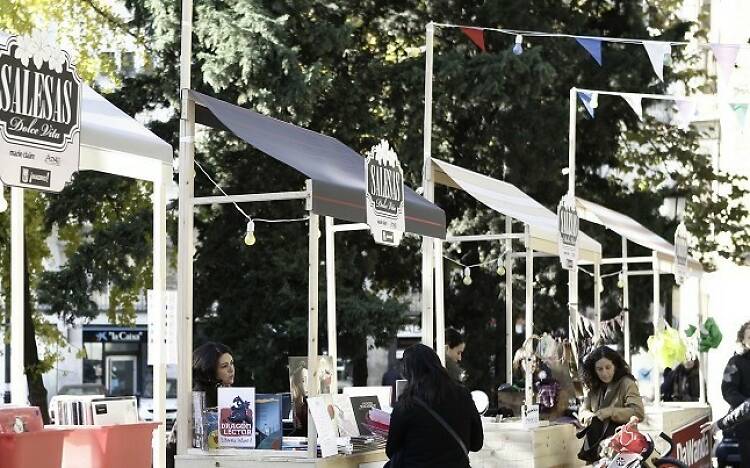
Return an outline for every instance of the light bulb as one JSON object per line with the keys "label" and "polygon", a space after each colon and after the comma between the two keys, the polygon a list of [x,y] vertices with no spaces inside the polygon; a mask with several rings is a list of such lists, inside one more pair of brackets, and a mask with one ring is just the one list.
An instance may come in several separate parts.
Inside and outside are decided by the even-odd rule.
{"label": "light bulb", "polygon": [[624,276],[622,272],[621,271],[618,275],[617,287],[621,289],[624,288]]}
{"label": "light bulb", "polygon": [[246,233],[244,238],[244,242],[247,246],[251,246],[255,244],[256,240],[256,238],[254,234],[254,222],[250,219],[247,224]]}
{"label": "light bulb", "polygon": [[468,286],[472,284],[471,273],[471,271],[469,267],[464,268],[463,284],[467,286]]}
{"label": "light bulb", "polygon": [[604,288],[603,283],[601,279],[599,279],[597,283],[597,290],[598,294],[602,294],[604,292]]}
{"label": "light bulb", "polygon": [[515,43],[512,49],[512,52],[516,55],[521,55],[523,52],[523,36],[518,34],[515,38]]}
{"label": "light bulb", "polygon": [[667,52],[664,57],[663,64],[664,66],[671,67],[673,62],[672,61],[671,52]]}
{"label": "light bulb", "polygon": [[505,266],[504,266],[502,257],[501,257],[499,258],[498,259],[498,264],[497,269],[496,271],[499,276],[504,276],[506,272]]}

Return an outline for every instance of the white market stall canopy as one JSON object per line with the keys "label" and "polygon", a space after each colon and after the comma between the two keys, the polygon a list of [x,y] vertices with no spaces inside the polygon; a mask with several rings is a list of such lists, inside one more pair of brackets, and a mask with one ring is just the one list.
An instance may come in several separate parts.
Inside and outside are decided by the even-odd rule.
{"label": "white market stall canopy", "polygon": [[136,179],[153,181],[160,175],[163,164],[172,167],[173,151],[170,145],[112,104],[88,86],[82,85],[81,123],[81,138],[80,169],[98,171]]}
{"label": "white market stall canopy", "polygon": [[[195,101],[195,121],[211,127],[228,130],[236,136],[264,153],[304,174],[312,180],[312,211],[317,214],[359,223],[366,222],[364,158],[337,139],[275,119],[191,90],[188,95]],[[411,188],[404,186],[406,231],[420,235],[441,238],[445,237],[445,214],[443,210],[414,192]]]}
{"label": "white market stall canopy", "polygon": [[[675,246],[648,229],[630,217],[590,201],[576,197],[577,210],[580,218],[603,226],[613,231],[632,242],[647,248],[655,252],[660,261],[665,263],[665,270],[673,271],[675,262]],[[702,272],[702,267],[699,261],[688,257],[688,269],[695,272]]]}
{"label": "white market stall canopy", "polygon": [[[488,207],[504,215],[511,217],[528,225],[530,230],[531,246],[533,250],[552,255],[558,255],[558,222],[556,214],[513,185],[448,163],[438,159],[432,158],[435,168],[435,182],[441,184],[462,189]],[[591,262],[600,262],[602,250],[600,244],[590,237],[579,232],[579,259]]]}

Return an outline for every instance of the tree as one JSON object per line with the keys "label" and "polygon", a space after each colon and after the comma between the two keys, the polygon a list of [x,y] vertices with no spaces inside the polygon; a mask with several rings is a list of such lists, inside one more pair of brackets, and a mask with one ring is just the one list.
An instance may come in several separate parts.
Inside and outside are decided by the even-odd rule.
{"label": "tree", "polygon": [[[134,304],[146,284],[150,258],[144,245],[150,241],[150,223],[143,225],[143,202],[150,209],[149,197],[141,186],[133,182],[123,183],[104,178],[94,180],[90,175],[78,174],[60,195],[49,195],[26,191],[24,308],[25,312],[25,370],[29,387],[29,401],[42,409],[43,418],[47,419],[47,393],[40,376],[52,368],[58,357],[55,349],[70,346],[56,326],[45,319],[42,313],[57,314],[68,322],[94,317],[98,312],[90,298],[92,292],[110,289],[110,318],[115,322],[126,323],[134,318]],[[6,32],[17,34],[29,34],[35,29],[49,29],[66,50],[71,51],[78,72],[86,82],[103,74],[115,78],[112,61],[98,55],[105,47],[111,50],[121,44],[121,34],[136,35],[108,7],[93,0],[65,0],[61,2],[34,0],[22,3],[5,2],[0,10],[0,28]],[[42,260],[50,253],[44,243],[56,226],[67,245],[68,263],[58,271],[44,271]],[[0,243],[0,261],[5,279],[9,270],[9,255],[8,216],[0,213],[0,236],[5,237],[5,242]],[[123,256],[118,260],[110,256],[118,246]],[[37,339],[45,345],[45,353],[39,357]],[[122,216],[133,216],[136,221],[129,224],[122,221]],[[5,294],[4,311],[8,310],[9,295]],[[113,195],[112,189],[119,189],[119,194]],[[103,224],[112,221],[106,229]]]}
{"label": "tree", "polygon": [[[660,40],[681,40],[693,26],[675,19],[675,1],[663,1],[644,11],[641,2],[586,0],[553,3],[540,0],[485,2],[450,0],[431,2],[387,0],[341,4],[319,1],[216,0],[196,6],[193,77],[195,89],[338,138],[361,153],[383,137],[394,145],[406,168],[408,184],[418,186],[421,180],[424,67],[424,25],[435,18],[442,22],[625,37],[649,38],[655,29]],[[458,29],[438,28],[436,35],[433,119],[433,156],[515,184],[552,209],[566,190],[566,178],[559,173],[567,164],[567,125],[568,91],[572,86],[661,93],[667,85],[656,80],[644,50],[633,45],[606,45],[604,67],[600,67],[572,40],[526,38],[523,55],[512,54],[513,37],[486,33],[487,53],[480,53]],[[257,246],[246,250],[240,243],[245,220],[231,208],[221,206],[197,214],[196,316],[205,321],[205,334],[243,348],[243,360],[295,347],[285,339],[304,336],[304,244],[304,229],[292,226],[259,226]],[[641,125],[623,103],[600,108],[594,121],[579,115],[578,194],[629,214],[669,239],[675,225],[657,215],[662,196],[666,190],[689,190],[692,206],[688,225],[696,237],[706,232],[731,234],[737,251],[747,247],[739,209],[727,215],[723,200],[705,196],[714,181],[732,184],[731,198],[744,196],[736,180],[714,173],[707,162],[684,157],[695,149],[696,132],[675,134],[651,121]],[[504,287],[494,272],[476,272],[471,287],[461,285],[456,270],[447,267],[446,297],[448,324],[467,329],[469,348],[466,358],[472,387],[494,388],[504,376]],[[337,253],[355,264],[337,267],[354,304],[373,291],[401,298],[419,286],[419,243],[409,239],[398,251],[376,248],[365,236],[353,237]],[[226,134],[211,131],[195,157],[231,193],[300,188],[303,178]],[[144,2],[141,16],[159,56],[160,81],[132,81],[145,103],[178,104],[176,92],[179,15],[171,1]],[[555,261],[541,261],[535,271],[535,311],[539,331],[567,327],[566,278]],[[436,200],[446,211],[453,233],[503,231],[503,220],[463,194],[439,190]],[[650,170],[654,159],[668,157],[684,172],[694,166],[702,183],[667,185]],[[468,265],[492,256],[493,244],[447,250],[449,255]],[[634,322],[646,321],[651,290],[634,288],[630,306]],[[300,216],[301,206],[251,206],[251,215],[272,218]],[[635,188],[618,174],[633,170],[650,176]],[[619,291],[608,287],[604,300],[610,313],[619,308]],[[593,283],[581,279],[581,310],[591,303]],[[661,147],[640,158],[633,150],[632,141]],[[667,70],[667,81],[688,80],[690,72]],[[199,174],[197,194],[213,190]],[[270,365],[272,382],[281,381],[283,371]],[[605,252],[620,248],[611,238],[603,242]],[[515,294],[515,311],[523,310],[520,291]],[[681,49],[674,52],[674,61],[686,60]],[[641,343],[646,336],[636,335],[633,342]]]}

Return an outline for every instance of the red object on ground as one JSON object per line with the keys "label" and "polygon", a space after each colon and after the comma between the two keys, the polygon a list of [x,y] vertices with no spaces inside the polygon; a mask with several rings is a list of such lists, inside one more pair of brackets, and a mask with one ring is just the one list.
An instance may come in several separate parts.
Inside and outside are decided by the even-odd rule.
{"label": "red object on ground", "polygon": [[36,432],[10,433],[0,434],[0,467],[5,468],[60,468],[62,461],[65,436],[70,432],[66,430],[41,430]]}
{"label": "red object on ground", "polygon": [[160,423],[136,423],[105,426],[84,426],[66,427],[70,430],[65,439],[61,467],[66,468],[151,468],[152,460],[152,432]]}

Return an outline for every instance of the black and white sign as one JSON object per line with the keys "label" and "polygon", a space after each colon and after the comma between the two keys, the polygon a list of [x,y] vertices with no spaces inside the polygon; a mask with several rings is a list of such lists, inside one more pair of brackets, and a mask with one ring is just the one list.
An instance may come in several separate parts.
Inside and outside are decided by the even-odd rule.
{"label": "black and white sign", "polygon": [[0,179],[7,185],[59,193],[79,167],[80,144],[81,82],[68,54],[49,43],[45,34],[36,31],[31,37],[19,36],[10,36],[5,45],[0,45]]}
{"label": "black and white sign", "polygon": [[674,242],[675,250],[675,263],[674,268],[675,280],[678,285],[680,285],[686,280],[688,269],[688,233],[684,223],[681,222],[678,226],[675,232]]}
{"label": "black and white sign", "polygon": [[579,229],[579,218],[576,210],[575,201],[572,197],[566,196],[560,202],[557,209],[558,223],[558,241],[559,255],[562,267],[567,270],[575,270],[577,267],[577,245]]}
{"label": "black and white sign", "polygon": [[367,221],[374,238],[377,243],[394,246],[398,246],[405,230],[405,205],[403,171],[396,154],[390,147],[387,141],[383,140],[369,151],[364,163],[365,168],[366,188]]}

